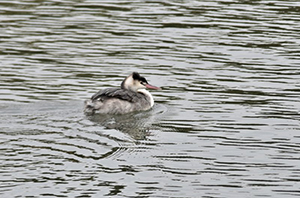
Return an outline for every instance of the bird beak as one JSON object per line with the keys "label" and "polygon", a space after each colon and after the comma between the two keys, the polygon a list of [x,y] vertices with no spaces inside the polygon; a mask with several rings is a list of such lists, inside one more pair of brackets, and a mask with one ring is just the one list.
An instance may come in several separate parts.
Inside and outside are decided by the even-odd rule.
{"label": "bird beak", "polygon": [[154,86],[149,84],[145,84],[146,88],[151,89],[160,90],[162,88]]}

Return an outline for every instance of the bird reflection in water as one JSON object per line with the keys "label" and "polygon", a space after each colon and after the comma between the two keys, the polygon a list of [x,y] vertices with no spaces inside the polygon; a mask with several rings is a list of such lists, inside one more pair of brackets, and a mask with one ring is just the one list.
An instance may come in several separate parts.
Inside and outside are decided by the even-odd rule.
{"label": "bird reflection in water", "polygon": [[99,124],[104,127],[108,129],[114,129],[122,132],[129,135],[132,138],[136,140],[143,140],[147,139],[147,137],[151,135],[151,130],[156,129],[154,124],[162,114],[166,111],[164,106],[157,104],[151,110],[139,112],[136,112],[120,115],[98,114],[90,115],[89,114],[88,119],[93,122]]}

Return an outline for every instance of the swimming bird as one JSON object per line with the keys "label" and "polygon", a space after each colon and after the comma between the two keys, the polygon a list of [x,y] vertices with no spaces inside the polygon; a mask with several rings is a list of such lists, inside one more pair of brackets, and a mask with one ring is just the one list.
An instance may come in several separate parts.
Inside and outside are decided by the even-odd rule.
{"label": "swimming bird", "polygon": [[145,111],[150,109],[154,104],[154,100],[150,92],[146,90],[146,88],[151,89],[160,89],[160,88],[149,84],[145,78],[141,76],[138,72],[134,72],[131,74],[122,81],[120,88],[108,88],[100,91],[93,95],[90,99],[85,101],[85,107],[84,112],[88,114],[93,114],[97,113],[102,114],[124,114],[136,111]]}

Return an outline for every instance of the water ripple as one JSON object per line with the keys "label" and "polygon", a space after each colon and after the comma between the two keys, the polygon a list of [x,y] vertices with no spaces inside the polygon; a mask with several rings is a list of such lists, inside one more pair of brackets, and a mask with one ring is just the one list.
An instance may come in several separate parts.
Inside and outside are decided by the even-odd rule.
{"label": "water ripple", "polygon": [[[132,197],[229,197],[234,194],[238,197],[299,197],[298,183],[299,167],[298,163],[300,119],[299,92],[299,3],[295,1],[236,1],[230,0],[204,1],[118,1],[71,1],[67,0],[43,2],[36,1],[2,0],[0,4],[1,39],[0,100],[0,126],[1,178],[0,193],[2,197],[39,196],[70,197],[101,197],[105,196]],[[124,77],[134,70],[143,74],[149,82],[162,87],[162,91],[151,91],[157,103],[151,111],[123,116],[101,116],[87,117],[82,114],[83,101],[100,89],[119,86]]]}

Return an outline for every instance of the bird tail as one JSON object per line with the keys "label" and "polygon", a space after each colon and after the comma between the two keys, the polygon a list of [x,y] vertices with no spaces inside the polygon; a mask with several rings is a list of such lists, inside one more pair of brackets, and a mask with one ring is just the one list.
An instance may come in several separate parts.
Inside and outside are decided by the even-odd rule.
{"label": "bird tail", "polygon": [[84,113],[88,115],[92,115],[94,114],[96,109],[95,110],[95,105],[91,99],[87,100],[86,99],[85,104]]}

